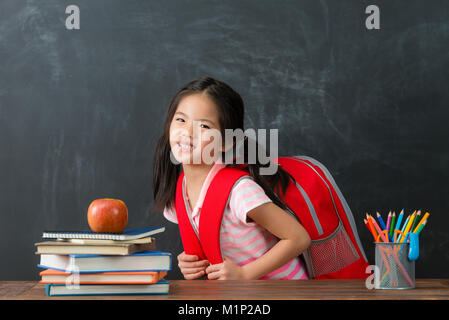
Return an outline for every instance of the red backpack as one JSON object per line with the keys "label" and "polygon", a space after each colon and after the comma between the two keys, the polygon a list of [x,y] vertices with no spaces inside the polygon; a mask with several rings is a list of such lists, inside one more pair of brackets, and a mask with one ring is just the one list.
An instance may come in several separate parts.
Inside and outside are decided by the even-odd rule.
{"label": "red backpack", "polygon": [[[319,162],[309,157],[298,156],[296,157],[279,157],[272,162],[277,163],[293,177],[295,181],[291,180],[284,195],[279,195],[280,199],[290,208],[289,213],[296,217],[309,234],[312,241],[310,247],[302,254],[309,277],[315,279],[366,279],[365,269],[369,265],[359,238],[352,213],[348,205],[328,170]],[[223,212],[228,202],[232,187],[241,179],[250,175],[246,172],[237,168],[225,167],[218,171],[207,190],[201,210],[201,215],[198,231],[186,210],[188,204],[184,196],[183,183],[184,172],[180,174],[177,184],[175,207],[185,254],[199,255],[200,259],[208,259],[212,265],[223,262],[220,246],[219,234]]]}

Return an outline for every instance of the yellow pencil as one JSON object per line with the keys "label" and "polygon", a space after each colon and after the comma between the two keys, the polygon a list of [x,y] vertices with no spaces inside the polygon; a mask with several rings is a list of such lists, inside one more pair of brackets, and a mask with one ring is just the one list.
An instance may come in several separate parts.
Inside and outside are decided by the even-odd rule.
{"label": "yellow pencil", "polygon": [[[404,231],[404,235],[408,235],[407,234],[410,230],[413,223],[413,221],[416,215],[415,212],[411,215],[411,216],[407,225]],[[404,236],[401,240],[401,243],[404,242],[405,238]]]}
{"label": "yellow pencil", "polygon": [[416,233],[419,228],[424,221],[426,221],[426,220],[430,214],[427,211],[421,220],[415,228],[413,232],[414,233]]}

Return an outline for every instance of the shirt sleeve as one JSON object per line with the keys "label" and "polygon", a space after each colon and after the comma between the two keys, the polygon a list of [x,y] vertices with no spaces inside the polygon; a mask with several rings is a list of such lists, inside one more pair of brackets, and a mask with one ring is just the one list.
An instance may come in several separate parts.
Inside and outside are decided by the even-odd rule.
{"label": "shirt sleeve", "polygon": [[166,206],[164,209],[163,214],[166,219],[174,223],[178,224],[178,222],[175,209],[172,207],[170,207],[170,208]]}
{"label": "shirt sleeve", "polygon": [[256,222],[252,222],[250,218],[247,218],[247,213],[253,209],[265,203],[272,201],[266,194],[261,186],[255,182],[252,178],[244,178],[236,184],[233,188],[231,192],[231,196],[229,205],[232,213],[238,220],[245,225],[251,226],[255,226]]}

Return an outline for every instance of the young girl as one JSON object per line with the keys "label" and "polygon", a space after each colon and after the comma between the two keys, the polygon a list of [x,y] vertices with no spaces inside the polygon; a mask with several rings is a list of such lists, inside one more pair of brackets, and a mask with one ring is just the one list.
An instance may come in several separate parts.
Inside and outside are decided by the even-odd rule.
{"label": "young girl", "polygon": [[[305,268],[298,256],[310,246],[310,238],[306,231],[295,218],[285,211],[286,207],[278,198],[276,194],[286,189],[290,175],[279,166],[274,175],[259,175],[259,169],[267,165],[245,161],[245,169],[251,176],[238,181],[231,190],[230,199],[224,211],[220,232],[220,246],[224,259],[223,263],[212,265],[206,260],[201,260],[196,256],[188,255],[184,252],[178,255],[178,265],[185,279],[195,279],[206,275],[210,279],[308,279]],[[244,105],[241,96],[226,84],[209,77],[204,77],[192,81],[180,89],[171,100],[166,116],[163,135],[159,139],[155,154],[153,171],[154,209],[162,212],[170,222],[178,223],[175,207],[175,198],[178,176],[184,171],[184,184],[188,201],[187,210],[192,222],[198,227],[203,201],[212,179],[219,170],[227,166],[234,167],[239,164],[225,164],[225,152],[237,147],[236,143],[225,145],[225,129],[243,129]],[[213,148],[210,155],[214,161],[205,161],[203,151],[214,143],[220,143],[218,155]],[[215,139],[211,142],[209,132],[220,132],[223,139]]]}

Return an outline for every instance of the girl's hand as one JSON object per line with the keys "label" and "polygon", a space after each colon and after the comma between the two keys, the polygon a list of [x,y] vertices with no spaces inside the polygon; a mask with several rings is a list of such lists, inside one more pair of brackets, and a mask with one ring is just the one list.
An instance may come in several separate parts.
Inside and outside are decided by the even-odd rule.
{"label": "girl's hand", "polygon": [[210,264],[208,260],[199,260],[198,256],[192,255],[187,255],[184,251],[177,256],[178,260],[178,265],[182,274],[186,280],[190,280],[198,278],[206,274],[206,269]]}
{"label": "girl's hand", "polygon": [[224,262],[219,264],[211,265],[205,269],[208,276],[208,279],[213,280],[230,280],[245,279],[244,275],[243,268],[239,266],[230,259],[224,256]]}

